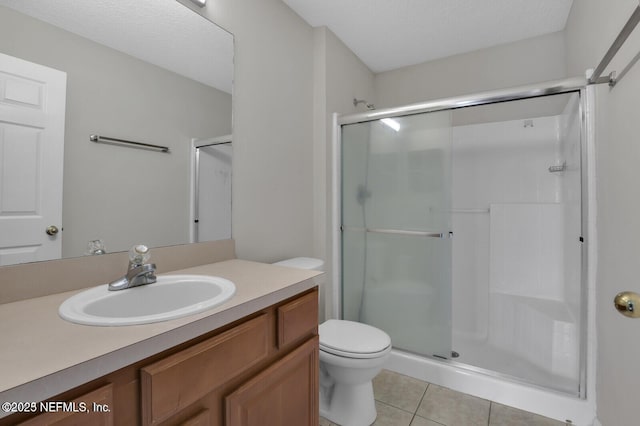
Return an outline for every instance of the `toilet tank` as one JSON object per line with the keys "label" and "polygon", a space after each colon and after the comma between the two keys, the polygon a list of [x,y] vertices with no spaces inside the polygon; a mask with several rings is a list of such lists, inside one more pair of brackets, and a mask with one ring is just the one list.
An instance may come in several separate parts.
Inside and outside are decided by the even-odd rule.
{"label": "toilet tank", "polygon": [[298,257],[294,258],[288,259],[273,263],[277,265],[288,267],[311,270],[323,271],[324,262],[320,259],[305,257]]}

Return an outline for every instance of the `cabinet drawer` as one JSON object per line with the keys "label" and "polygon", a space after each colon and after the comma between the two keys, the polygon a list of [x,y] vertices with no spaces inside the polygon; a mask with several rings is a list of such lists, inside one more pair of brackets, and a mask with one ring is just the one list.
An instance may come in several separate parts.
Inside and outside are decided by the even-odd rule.
{"label": "cabinet drawer", "polygon": [[279,348],[300,338],[309,335],[317,333],[318,313],[318,292],[315,290],[303,296],[281,306],[277,308],[278,331],[278,346]]}
{"label": "cabinet drawer", "polygon": [[267,314],[263,314],[227,331],[141,369],[142,403],[142,419],[144,425],[156,424],[166,419],[211,392],[224,383],[267,357],[269,348],[269,323]]}

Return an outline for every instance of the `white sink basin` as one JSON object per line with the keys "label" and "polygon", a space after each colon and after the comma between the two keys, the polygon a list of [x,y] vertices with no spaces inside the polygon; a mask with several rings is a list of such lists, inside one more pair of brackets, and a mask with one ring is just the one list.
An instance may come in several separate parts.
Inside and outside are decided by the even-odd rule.
{"label": "white sink basin", "polygon": [[115,326],[145,324],[173,319],[201,312],[223,303],[231,298],[235,292],[235,285],[230,281],[220,277],[193,275],[160,275],[154,283],[117,291],[109,291],[107,284],[91,288],[67,299],[59,306],[59,315],[65,320],[79,324],[103,326]]}

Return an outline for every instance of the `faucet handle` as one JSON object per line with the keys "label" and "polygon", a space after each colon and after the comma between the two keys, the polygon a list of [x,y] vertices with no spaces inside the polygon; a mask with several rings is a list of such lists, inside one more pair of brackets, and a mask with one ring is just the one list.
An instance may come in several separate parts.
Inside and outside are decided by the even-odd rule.
{"label": "faucet handle", "polygon": [[146,245],[140,244],[132,247],[129,251],[129,259],[131,264],[139,265],[143,264],[149,260],[151,256],[149,248]]}

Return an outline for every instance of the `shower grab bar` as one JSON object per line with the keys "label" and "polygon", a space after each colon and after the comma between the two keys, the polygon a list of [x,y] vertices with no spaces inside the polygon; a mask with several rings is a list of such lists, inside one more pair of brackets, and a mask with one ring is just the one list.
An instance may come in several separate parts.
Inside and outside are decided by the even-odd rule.
{"label": "shower grab bar", "polygon": [[444,238],[446,234],[437,232],[427,231],[420,231],[400,230],[394,229],[372,228],[350,227],[346,227],[342,226],[341,229],[343,231],[357,231],[371,233],[388,234],[410,236],[416,236],[436,238]]}
{"label": "shower grab bar", "polygon": [[588,80],[588,84],[608,83],[612,88],[617,83],[633,64],[637,61],[639,56],[637,55],[617,78],[614,70],[609,76],[601,77],[601,75],[605,69],[640,21],[640,6],[637,6],[628,20],[600,62],[594,71],[592,75]]}

